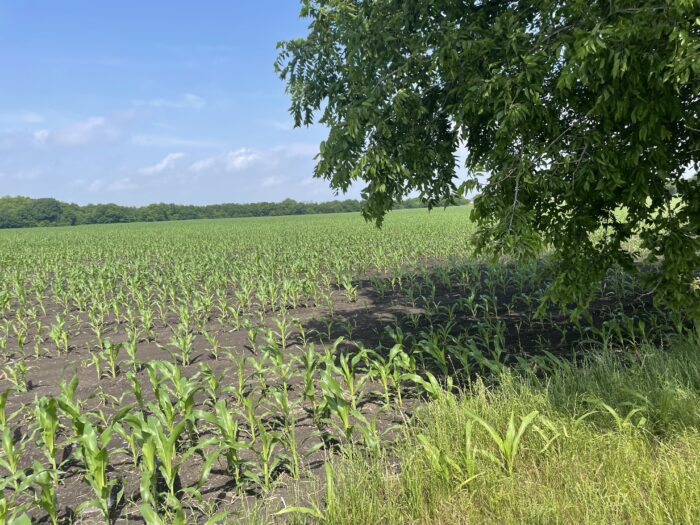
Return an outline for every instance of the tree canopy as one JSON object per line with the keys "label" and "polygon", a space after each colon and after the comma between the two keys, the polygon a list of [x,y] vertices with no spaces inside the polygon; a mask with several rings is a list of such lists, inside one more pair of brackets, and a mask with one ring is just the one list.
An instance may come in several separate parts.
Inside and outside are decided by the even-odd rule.
{"label": "tree canopy", "polygon": [[[379,223],[393,204],[414,189],[428,206],[466,192],[476,192],[472,214],[480,227],[474,243],[484,253],[532,257],[553,246],[552,261],[556,270],[550,298],[584,307],[591,298],[591,283],[602,279],[612,265],[632,270],[641,255],[655,265],[648,284],[668,303],[700,317],[700,293],[695,285],[700,245],[700,187],[697,175],[700,153],[700,0],[301,0],[301,15],[310,21],[308,36],[280,43],[276,68],[286,82],[297,127],[318,121],[328,128],[328,138],[322,143],[314,175],[329,180],[332,187],[345,191],[354,180],[365,181],[363,215]],[[465,147],[468,181],[457,182],[455,155]]]}
{"label": "tree canopy", "polygon": [[[141,207],[130,207],[113,204],[91,204],[82,206],[62,202],[49,198],[35,199],[20,197],[0,197],[0,229],[45,226],[61,226],[93,224],[169,221],[199,219],[233,218],[356,212],[361,210],[362,202],[351,199],[318,203],[308,203],[287,199],[280,202],[266,202],[242,204],[217,204],[204,206],[182,205],[160,203]],[[426,206],[417,198],[409,198],[397,205],[402,208],[417,208]],[[467,202],[463,199],[459,203],[464,204]]]}

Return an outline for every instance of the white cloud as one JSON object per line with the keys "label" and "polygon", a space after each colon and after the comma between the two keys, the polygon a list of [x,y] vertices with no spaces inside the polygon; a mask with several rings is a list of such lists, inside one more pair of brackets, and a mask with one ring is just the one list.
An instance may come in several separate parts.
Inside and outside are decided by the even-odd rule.
{"label": "white cloud", "polygon": [[211,170],[222,172],[238,172],[256,168],[278,168],[281,163],[290,159],[307,160],[312,160],[318,151],[318,146],[314,144],[289,144],[265,149],[241,148],[226,153],[205,158],[191,164],[189,168],[191,172],[200,173]]}
{"label": "white cloud", "polygon": [[251,168],[256,165],[267,163],[271,161],[262,151],[248,148],[240,148],[240,149],[232,151],[219,155],[212,156],[198,161],[191,164],[189,168],[191,172],[200,173],[211,170],[227,172],[239,172]]}
{"label": "white cloud", "polygon": [[135,135],[131,141],[133,145],[148,147],[161,147],[165,148],[176,147],[185,148],[189,147],[194,148],[213,148],[221,146],[218,143],[206,140],[190,139],[159,135]]}
{"label": "white cloud", "polygon": [[211,168],[216,164],[220,157],[210,157],[205,159],[195,162],[191,164],[189,169],[193,172],[198,173],[205,171]]}
{"label": "white cloud", "polygon": [[240,171],[246,169],[263,160],[263,156],[258,151],[246,148],[241,148],[241,149],[227,153],[224,158],[225,166],[228,171]]}
{"label": "white cloud", "polygon": [[160,173],[170,168],[180,159],[186,156],[184,152],[176,152],[174,153],[170,153],[159,162],[157,164],[143,168],[139,172],[145,175],[152,175]]}
{"label": "white cloud", "polygon": [[159,98],[148,100],[135,100],[133,103],[138,106],[144,106],[156,108],[190,109],[200,110],[205,107],[206,103],[205,99],[195,94],[189,93],[185,93],[179,97],[170,99],[166,98]]}
{"label": "white cloud", "polygon": [[[109,123],[105,117],[97,116],[99,117],[92,117],[51,133],[42,129],[44,140],[51,138],[52,142],[65,146],[79,146],[98,141],[115,141],[119,136],[119,132],[113,125]],[[40,138],[35,136],[37,140]]]}

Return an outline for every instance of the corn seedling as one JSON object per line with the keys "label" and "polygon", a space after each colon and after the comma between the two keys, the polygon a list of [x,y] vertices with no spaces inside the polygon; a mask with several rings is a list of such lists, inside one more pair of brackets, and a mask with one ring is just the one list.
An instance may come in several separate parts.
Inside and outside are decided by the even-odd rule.
{"label": "corn seedling", "polygon": [[50,339],[54,342],[56,348],[59,352],[68,353],[69,349],[68,342],[69,337],[66,328],[65,320],[57,316],[56,318],[56,322],[51,326],[49,334]]}
{"label": "corn seedling", "polygon": [[367,362],[367,350],[360,345],[359,350],[354,356],[347,353],[340,355],[338,371],[345,382],[352,410],[357,410],[357,404],[359,397],[359,390],[366,381],[369,376],[363,375],[358,379],[357,375],[359,362]]}
{"label": "corn seedling", "polygon": [[[233,416],[231,410],[224,399],[215,402],[214,413],[204,412],[198,413],[197,417],[212,424],[216,429],[218,435],[218,439],[216,444],[219,454],[225,458],[227,467],[227,473],[233,477],[237,485],[241,484],[243,471],[246,463],[240,456],[240,452],[249,448],[248,444],[239,438],[239,432],[238,423]],[[208,460],[213,461],[217,456],[212,454]]]}
{"label": "corn seedling", "polygon": [[35,402],[35,419],[39,432],[41,449],[46,456],[55,471],[57,467],[56,460],[57,442],[56,444],[57,431],[59,426],[58,409],[58,402],[56,398],[48,398],[44,397]]}
{"label": "corn seedling", "polygon": [[177,351],[175,352],[171,352],[171,355],[180,362],[181,366],[189,366],[191,362],[193,350],[193,346],[196,336],[181,324],[177,328],[174,334],[169,341],[169,345]]}
{"label": "corn seedling", "polygon": [[[99,353],[99,358],[107,363],[109,375],[114,379],[117,377],[119,367],[118,358],[123,346],[121,343],[114,344],[107,338],[104,342],[103,348]],[[98,369],[98,381],[99,379],[99,367]]]}
{"label": "corn seedling", "polygon": [[287,461],[286,456],[274,453],[280,441],[279,434],[267,430],[261,421],[257,421],[259,449],[255,451],[258,458],[259,466],[259,471],[250,470],[245,473],[247,477],[259,485],[265,492],[269,492],[271,487],[274,475],[277,469],[285,465]]}
{"label": "corn seedling", "polygon": [[498,430],[476,414],[469,412],[468,415],[482,427],[486,430],[491,439],[498,451],[499,456],[496,456],[486,451],[479,451],[500,466],[507,474],[512,476],[514,465],[522,438],[525,433],[534,422],[538,415],[538,411],[533,411],[522,418],[519,426],[516,430],[515,419],[513,413],[511,413],[505,434],[501,435]]}
{"label": "corn seedling", "polygon": [[107,478],[110,452],[108,447],[112,434],[112,428],[108,427],[100,431],[87,421],[80,435],[76,436],[76,441],[81,449],[81,457],[84,462],[84,478],[94,492],[94,498],[84,502],[75,510],[79,513],[90,507],[96,507],[100,512],[106,524],[110,524],[112,520],[112,511],[122,498],[123,493],[118,480]]}
{"label": "corn seedling", "polygon": [[58,506],[56,494],[58,483],[59,474],[55,467],[49,468],[45,468],[39,461],[34,461],[32,468],[32,473],[29,478],[34,489],[34,503],[46,513],[52,525],[58,525]]}
{"label": "corn seedling", "polygon": [[350,441],[354,426],[351,421],[352,406],[344,397],[340,384],[336,381],[328,370],[324,370],[321,376],[321,382],[323,394],[323,408],[325,412],[335,415],[340,421],[342,426],[340,427],[346,440]]}
{"label": "corn seedling", "polygon": [[28,392],[30,384],[27,378],[27,373],[32,367],[27,366],[23,359],[14,363],[10,363],[4,366],[3,371],[4,379],[11,383],[14,389],[19,392]]}

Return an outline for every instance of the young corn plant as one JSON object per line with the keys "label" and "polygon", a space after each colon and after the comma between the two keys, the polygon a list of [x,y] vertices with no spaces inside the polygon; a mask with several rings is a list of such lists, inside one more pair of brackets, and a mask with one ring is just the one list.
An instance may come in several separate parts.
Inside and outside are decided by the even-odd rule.
{"label": "young corn plant", "polygon": [[153,393],[155,398],[155,402],[146,403],[146,407],[149,412],[157,417],[163,424],[169,428],[173,427],[177,415],[175,404],[172,399],[169,391],[162,376],[157,372],[158,368],[156,363],[149,363],[147,367],[148,376],[151,383]]}
{"label": "young corn plant", "polygon": [[272,388],[270,391],[274,407],[278,409],[279,417],[282,421],[282,423],[287,429],[290,425],[293,418],[293,407],[291,401],[290,403],[288,386],[284,383],[278,387]]}
{"label": "young corn plant", "polygon": [[35,367],[27,366],[23,359],[16,362],[5,365],[3,369],[3,378],[12,384],[14,390],[21,392],[25,392],[29,391],[30,385],[27,376],[28,371]]}
{"label": "young corn plant", "polygon": [[295,318],[291,321],[296,328],[298,332],[300,343],[303,348],[306,348],[308,343],[307,334],[300,320]]}
{"label": "young corn plant", "polygon": [[258,353],[257,338],[259,331],[259,327],[255,326],[247,319],[243,322],[243,326],[246,330],[249,346],[249,348],[254,355]]}
{"label": "young corn plant", "polygon": [[24,475],[24,473],[21,473],[17,476],[7,476],[0,478],[0,525],[31,525],[32,521],[25,512],[31,507],[31,503],[26,501],[20,501],[24,493],[29,487],[32,479]]}
{"label": "young corn plant", "polygon": [[124,439],[128,446],[131,457],[134,467],[139,467],[142,460],[142,455],[145,454],[143,445],[146,440],[143,430],[145,426],[144,416],[142,411],[134,411],[124,417],[123,421],[129,427],[130,431],[127,431],[125,427],[120,423],[114,424],[114,431]]}
{"label": "young corn plant", "polygon": [[241,403],[243,398],[246,396],[249,389],[249,384],[245,372],[245,366],[246,360],[242,358],[233,359],[235,374],[235,383],[231,386],[227,387],[227,391],[232,392],[238,403]]}
{"label": "young corn plant", "polygon": [[123,496],[123,488],[120,487],[121,483],[115,479],[109,479],[107,474],[108,470],[110,453],[114,453],[108,449],[113,430],[110,425],[101,431],[94,427],[90,422],[86,422],[80,435],[76,436],[76,441],[81,449],[81,457],[84,462],[84,479],[90,486],[94,493],[94,498],[84,502],[77,507],[76,511],[80,513],[87,508],[96,507],[100,512],[106,524],[112,523],[112,511],[118,504]]}
{"label": "young corn plant", "polygon": [[367,361],[367,351],[360,344],[359,351],[352,356],[348,353],[341,354],[339,358],[339,366],[337,369],[346,384],[352,410],[357,410],[357,403],[360,397],[359,390],[369,377],[368,375],[363,375],[358,379],[358,363]]}
{"label": "young corn plant", "polygon": [[[289,473],[293,479],[298,480],[301,474],[301,464],[302,460],[296,434],[297,426],[296,421],[292,415],[292,419],[280,435],[280,441],[282,445],[287,452],[286,456]],[[306,453],[308,455],[322,448],[324,443],[320,442],[315,446],[311,447]]]}
{"label": "young corn plant", "polygon": [[248,444],[239,438],[239,430],[238,423],[232,414],[232,411],[224,399],[221,399],[216,402],[213,413],[207,412],[198,412],[196,417],[211,424],[215,427],[218,437],[216,444],[218,451],[217,455],[212,454],[208,460],[208,466],[221,454],[226,460],[226,469],[228,474],[233,477],[236,485],[240,485],[243,477],[244,468],[246,464],[245,460],[241,458],[240,452],[250,448]]}
{"label": "young corn plant", "polygon": [[178,360],[181,366],[189,366],[191,362],[193,350],[193,346],[196,336],[181,324],[180,323],[169,341],[169,346],[173,347],[175,351],[170,352],[174,359]]}
{"label": "young corn plant", "polygon": [[104,312],[97,310],[89,310],[88,313],[89,325],[92,331],[95,336],[95,339],[99,342],[103,341],[104,337],[104,325],[105,319]]}
{"label": "young corn plant", "polygon": [[78,377],[76,373],[69,382],[62,381],[59,386],[60,390],[59,396],[56,397],[60,409],[70,418],[74,435],[80,435],[85,425],[85,419],[82,414],[82,402],[77,398],[76,393],[78,385]]}
{"label": "young corn plant", "polygon": [[369,364],[369,374],[370,378],[378,381],[382,388],[382,392],[384,399],[384,403],[386,407],[390,406],[391,402],[390,398],[391,394],[390,390],[391,372],[391,363],[389,359],[385,359],[382,355],[372,350],[368,355],[371,355],[368,362]]}
{"label": "young corn plant", "polygon": [[428,395],[430,399],[435,400],[440,398],[447,392],[451,391],[453,388],[453,380],[451,376],[447,376],[446,380],[444,385],[439,382],[431,372],[424,372],[426,379],[417,374],[405,374],[403,378],[411,381],[416,385],[424,392]]}
{"label": "young corn plant", "polygon": [[[99,358],[107,364],[107,368],[109,375],[112,379],[116,379],[119,369],[119,355],[123,347],[122,343],[113,344],[109,338],[105,339],[103,348],[99,353]],[[99,375],[99,367],[98,369],[98,377]]]}
{"label": "young corn plant", "polygon": [[377,421],[380,414],[376,413],[373,418],[369,420],[356,410],[353,414],[359,423],[355,427],[361,436],[365,448],[374,458],[378,459],[381,457],[382,445],[382,436],[381,436],[377,425]]}
{"label": "young corn plant", "polygon": [[316,371],[320,360],[313,343],[310,343],[300,360],[303,368],[303,398],[307,400],[311,403],[311,410],[315,418],[318,414],[318,404],[316,398]]}
{"label": "young corn plant", "polygon": [[58,400],[54,398],[41,397],[35,404],[35,419],[40,439],[38,446],[45,454],[53,470],[57,470],[56,454],[57,450],[57,431],[59,426],[58,407]]}
{"label": "young corn plant", "polygon": [[264,396],[268,389],[267,378],[267,373],[269,369],[266,363],[267,359],[267,355],[262,355],[259,360],[253,356],[249,356],[246,360],[253,369],[252,377],[256,379]]}
{"label": "young corn plant", "polygon": [[[185,525],[186,521],[186,517],[184,511],[181,509],[175,512],[170,521],[164,521],[160,514],[148,503],[143,503],[139,508],[141,512],[141,516],[146,524],[147,525],[166,525],[167,522],[170,525]],[[208,520],[207,525],[210,524]]]}
{"label": "young corn plant", "polygon": [[[140,439],[140,448],[141,454],[139,458],[138,466],[141,471],[139,489],[141,500],[145,505],[157,507],[160,499],[160,495],[158,489],[158,464],[156,458],[156,450],[153,436],[148,430],[143,414],[139,414],[140,419],[134,421],[135,425],[132,434],[136,433]],[[136,424],[141,424],[137,431]]]}
{"label": "young corn plant", "polygon": [[58,316],[56,316],[56,322],[51,326],[49,334],[50,339],[53,341],[58,351],[64,353],[68,353],[69,349],[69,345],[68,341],[69,337],[66,326],[65,320]]}
{"label": "young corn plant", "polygon": [[258,425],[258,418],[256,412],[259,403],[259,399],[255,397],[255,392],[251,391],[240,400],[242,406],[244,411],[244,415],[247,422],[250,442],[255,444],[256,438],[256,429]]}
{"label": "young corn plant", "polygon": [[274,376],[280,380],[284,388],[287,388],[293,372],[294,360],[285,361],[284,355],[280,347],[275,343],[265,347],[264,352],[266,359],[271,364],[271,368],[274,372]]}
{"label": "young corn plant", "polygon": [[28,478],[32,484],[34,505],[43,510],[47,515],[51,524],[58,525],[58,504],[56,495],[56,491],[59,481],[59,473],[54,467],[46,468],[39,461],[34,461],[32,467],[32,473]]}
{"label": "young corn plant", "polygon": [[145,402],[143,396],[140,378],[137,376],[135,371],[131,370],[126,373],[126,376],[130,383],[131,384],[132,392],[135,398],[140,409],[143,410],[145,407]]}
{"label": "young corn plant", "polygon": [[455,487],[458,491],[469,485],[479,475],[470,472],[470,466],[465,467],[448,453],[434,444],[423,434],[419,434],[417,438],[421,445],[432,474],[436,475],[442,484],[446,486]]}
{"label": "young corn plant", "polygon": [[[321,375],[321,383],[323,395],[323,410],[325,413],[335,415],[341,423],[340,428],[346,440],[350,443],[354,426],[351,419],[353,411],[351,404],[344,398],[342,389],[340,385],[333,377],[329,370],[324,370]],[[336,422],[330,421],[333,425],[337,426]]]}
{"label": "young corn plant", "polygon": [[19,489],[19,484],[24,480],[24,472],[20,469],[20,465],[26,445],[26,439],[20,436],[18,440],[15,440],[14,432],[9,427],[5,427],[2,432],[2,455],[0,455],[0,466],[7,472],[5,474],[12,483],[12,488],[16,493]]}
{"label": "young corn plant", "polygon": [[539,413],[536,411],[532,411],[524,417],[522,417],[520,425],[516,429],[514,414],[511,413],[506,432],[502,435],[496,428],[474,413],[468,411],[468,415],[485,430],[498,450],[498,456],[494,455],[487,451],[480,450],[480,452],[502,468],[507,475],[512,476],[515,462],[523,435],[533,424]]}
{"label": "young corn plant", "polygon": [[228,306],[228,313],[232,321],[231,325],[234,331],[239,331],[243,325],[243,321],[241,317],[242,309],[240,305],[234,306]]}
{"label": "young corn plant", "polygon": [[[170,362],[152,362],[149,367],[155,371],[150,377],[153,385],[154,378],[157,385],[154,389],[154,394],[157,390],[158,406],[166,416],[167,421],[172,425],[176,413],[187,422],[187,432],[192,444],[196,441],[196,431],[192,416],[196,402],[195,396],[205,388],[195,379],[189,379],[182,374],[181,368]],[[175,403],[173,404],[171,396],[175,398]],[[168,388],[166,381],[171,384]]]}
{"label": "young corn plant", "polygon": [[128,363],[131,367],[133,372],[136,373],[141,370],[141,363],[138,357],[138,342],[134,339],[131,338],[123,343],[123,347],[129,357]]}
{"label": "young corn plant", "polygon": [[154,341],[156,337],[155,328],[155,323],[153,310],[150,308],[145,306],[139,309],[139,313],[141,318],[141,325],[146,334],[147,339],[150,341]]}
{"label": "young corn plant", "polygon": [[341,279],[340,283],[344,291],[349,302],[356,302],[358,295],[358,287],[352,283],[352,281],[348,275],[343,275]]}
{"label": "young corn plant", "polygon": [[28,328],[25,322],[22,321],[20,326],[13,325],[13,330],[15,333],[16,343],[19,350],[19,354],[24,358],[25,354],[24,350],[27,339],[27,334]]}
{"label": "young corn plant", "polygon": [[617,431],[623,433],[632,430],[637,430],[642,429],[646,426],[647,418],[643,415],[646,410],[645,407],[633,407],[625,414],[617,410],[613,407],[599,400],[596,404],[611,416],[615,424]]}
{"label": "young corn plant", "polygon": [[283,314],[281,318],[275,318],[274,322],[277,327],[277,331],[273,333],[276,335],[282,350],[282,351],[286,351],[288,343],[289,335],[291,327],[291,324],[283,310]]}
{"label": "young corn plant", "polygon": [[202,333],[210,347],[212,357],[217,361],[219,360],[219,355],[221,351],[221,346],[218,340],[215,335],[211,334],[205,330]]}
{"label": "young corn plant", "polygon": [[277,433],[266,429],[262,421],[258,421],[258,437],[259,447],[255,452],[258,459],[258,467],[257,471],[253,469],[249,470],[245,474],[248,478],[260,486],[264,492],[269,492],[272,486],[274,476],[277,470],[285,465],[288,461],[285,455],[281,454],[274,454],[280,441],[280,437]]}
{"label": "young corn plant", "polygon": [[447,353],[444,345],[440,343],[438,333],[433,333],[429,334],[425,332],[421,332],[421,339],[418,344],[421,354],[429,357],[435,366],[436,365],[439,371],[443,376],[447,376],[449,374]]}
{"label": "young corn plant", "polygon": [[205,363],[199,363],[199,371],[197,377],[202,380],[204,389],[206,391],[207,399],[205,403],[215,405],[222,390],[222,386],[225,382],[226,377],[226,373],[216,374],[209,365]]}
{"label": "young corn plant", "polygon": [[0,393],[0,432],[2,432],[7,428],[9,423],[23,411],[23,407],[14,412],[8,415],[7,410],[7,403],[10,393],[14,391],[14,389],[6,389]]}
{"label": "young corn plant", "polygon": [[[165,495],[165,502],[171,510],[176,512],[182,508],[180,499],[177,489],[179,471],[183,463],[202,446],[205,446],[204,442],[197,446],[190,447],[181,454],[178,453],[178,444],[187,426],[187,420],[182,419],[171,427],[165,427],[158,418],[149,415],[142,430],[146,437],[144,443],[151,442],[146,447],[153,447],[153,459],[147,458],[149,463],[148,467],[156,467],[168,489]],[[148,475],[151,481],[155,479],[153,472],[148,471]],[[149,490],[156,490],[150,485]]]}

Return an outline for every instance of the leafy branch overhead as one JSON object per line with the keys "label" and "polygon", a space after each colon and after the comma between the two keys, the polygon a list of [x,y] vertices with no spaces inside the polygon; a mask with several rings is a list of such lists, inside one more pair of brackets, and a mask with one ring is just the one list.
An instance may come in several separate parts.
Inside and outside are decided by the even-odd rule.
{"label": "leafy branch overhead", "polygon": [[[630,269],[641,255],[659,266],[648,283],[670,306],[687,307],[696,319],[700,314],[700,296],[692,285],[700,259],[700,186],[696,175],[700,161],[700,0],[527,0],[508,2],[493,0],[302,0],[301,15],[310,21],[308,36],[280,43],[276,67],[287,86],[297,127],[318,121],[329,129],[316,164],[316,176],[329,180],[332,187],[343,192],[356,180],[365,183],[363,214],[378,223],[395,204],[415,190],[429,206],[476,191],[472,215],[480,227],[475,243],[485,254],[533,257],[551,245],[557,270],[549,298],[585,307],[590,298],[591,282],[599,281],[614,264]],[[456,153],[466,148],[467,181],[457,179]]]}

